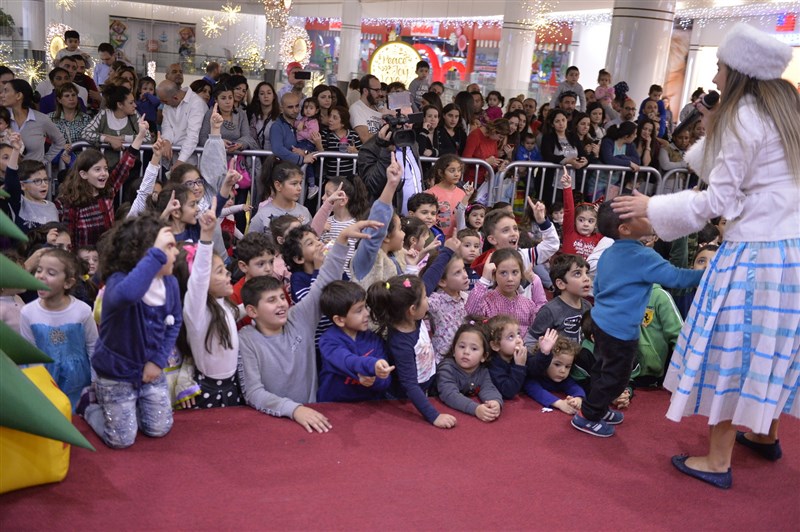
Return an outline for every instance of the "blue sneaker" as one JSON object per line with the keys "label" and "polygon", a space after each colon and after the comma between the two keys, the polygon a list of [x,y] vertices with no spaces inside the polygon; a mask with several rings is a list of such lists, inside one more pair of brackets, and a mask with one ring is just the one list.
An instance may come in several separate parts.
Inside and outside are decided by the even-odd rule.
{"label": "blue sneaker", "polygon": [[577,414],[572,418],[571,425],[581,431],[594,436],[606,438],[613,436],[615,431],[614,427],[608,424],[604,420],[594,421],[586,420],[581,414]]}
{"label": "blue sneaker", "polygon": [[616,425],[622,423],[624,419],[623,413],[612,409],[608,409],[608,410],[601,420],[605,421],[608,425]]}

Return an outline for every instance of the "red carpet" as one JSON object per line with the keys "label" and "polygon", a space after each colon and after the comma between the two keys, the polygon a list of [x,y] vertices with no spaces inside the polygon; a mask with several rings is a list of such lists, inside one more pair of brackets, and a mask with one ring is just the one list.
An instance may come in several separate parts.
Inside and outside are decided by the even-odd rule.
{"label": "red carpet", "polygon": [[73,448],[70,474],[63,483],[33,488],[0,496],[0,530],[179,529],[183,530],[228,529],[395,529],[718,530],[800,530],[800,421],[786,417],[780,434],[785,456],[777,463],[769,463],[740,447],[734,451],[734,489],[725,492],[679,474],[668,461],[672,454],[704,450],[705,418],[690,418],[679,424],[665,420],[667,392],[639,392],[616,436],[605,440],[581,434],[569,426],[569,416],[558,412],[544,413],[527,397],[510,403],[497,423],[487,424],[458,413],[459,426],[448,432],[427,425],[409,404],[319,405],[335,426],[329,434],[307,434],[292,421],[275,419],[248,408],[179,413],[171,434],[158,441],[141,436],[132,448],[116,452],[105,447],[80,418],[76,423],[98,449],[97,454]]}

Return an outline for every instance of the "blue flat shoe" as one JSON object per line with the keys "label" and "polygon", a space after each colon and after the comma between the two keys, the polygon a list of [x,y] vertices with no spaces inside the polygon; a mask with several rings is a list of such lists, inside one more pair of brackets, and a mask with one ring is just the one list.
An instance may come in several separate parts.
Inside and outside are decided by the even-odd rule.
{"label": "blue flat shoe", "polygon": [[671,460],[676,469],[687,475],[710,484],[721,489],[730,489],[732,482],[732,475],[730,467],[726,473],[717,473],[701,471],[691,468],[685,463],[689,455],[675,455]]}
{"label": "blue flat shoe", "polygon": [[765,444],[752,441],[745,437],[745,432],[737,431],[736,438],[736,442],[749,448],[768,460],[772,461],[776,461],[782,457],[782,450],[778,439],[773,444]]}

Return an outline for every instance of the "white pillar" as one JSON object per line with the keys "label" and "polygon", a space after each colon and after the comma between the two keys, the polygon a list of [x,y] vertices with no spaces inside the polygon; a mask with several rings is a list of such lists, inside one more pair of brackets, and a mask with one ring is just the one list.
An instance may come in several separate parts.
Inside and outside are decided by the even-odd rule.
{"label": "white pillar", "polygon": [[361,32],[361,23],[362,7],[359,0],[344,0],[342,3],[342,13],[341,17],[342,23],[338,56],[337,79],[340,83],[348,82],[355,77],[359,77]]}
{"label": "white pillar", "polygon": [[269,53],[265,54],[265,68],[270,69],[276,69],[281,65],[277,64],[280,62],[280,43],[283,31],[281,28],[276,28],[268,24],[267,23],[265,33],[265,43],[269,50]]}
{"label": "white pillar", "polygon": [[[673,106],[673,109],[682,109],[685,105],[691,101],[691,95],[697,87],[697,78],[695,69],[695,65],[700,47],[701,40],[700,39],[701,29],[698,24],[693,25],[690,39],[690,43],[685,72],[684,86],[681,96],[680,106]],[[706,90],[712,90],[712,88],[706,88]]]}
{"label": "white pillar", "polygon": [[24,0],[18,4],[21,14],[19,19],[13,14],[16,24],[22,27],[22,38],[27,41],[31,41],[31,50],[36,51],[40,51],[44,50],[45,17],[44,16],[44,0]]}
{"label": "white pillar", "polygon": [[611,27],[611,23],[596,23],[590,25],[576,24],[573,33],[573,44],[576,38],[574,31],[580,28],[578,34],[580,45],[575,51],[570,64],[577,66],[580,70],[580,82],[584,89],[594,89],[597,85],[597,76],[600,69],[605,68],[606,55]]}
{"label": "white pillar", "polygon": [[529,90],[535,37],[534,29],[524,21],[528,15],[524,8],[525,2],[505,1],[504,18],[501,33],[500,47],[495,88],[503,94],[510,95],[515,95],[521,92],[526,94]]}
{"label": "white pillar", "polygon": [[664,84],[676,4],[676,0],[652,0],[646,3],[639,0],[615,0],[612,16],[612,25],[606,64],[612,75],[613,82],[626,81],[629,87],[629,96],[638,102],[646,98],[649,87],[653,84]]}

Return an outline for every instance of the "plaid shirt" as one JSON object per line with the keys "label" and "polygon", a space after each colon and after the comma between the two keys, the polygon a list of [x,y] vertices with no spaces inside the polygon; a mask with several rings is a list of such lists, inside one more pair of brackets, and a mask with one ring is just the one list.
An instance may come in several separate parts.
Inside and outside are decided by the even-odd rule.
{"label": "plaid shirt", "polygon": [[489,318],[499,315],[510,315],[518,321],[522,331],[526,331],[533,322],[538,310],[531,299],[522,295],[518,295],[511,299],[506,298],[497,289],[491,290],[481,281],[477,281],[466,302],[466,314],[482,316]]}
{"label": "plaid shirt", "polygon": [[139,152],[131,148],[127,148],[119,162],[114,168],[106,185],[106,194],[97,197],[91,202],[81,206],[64,205],[60,199],[55,201],[60,220],[68,225],[73,248],[88,245],[95,245],[103,233],[109,229],[114,224],[114,198],[121,189],[136,161]]}

